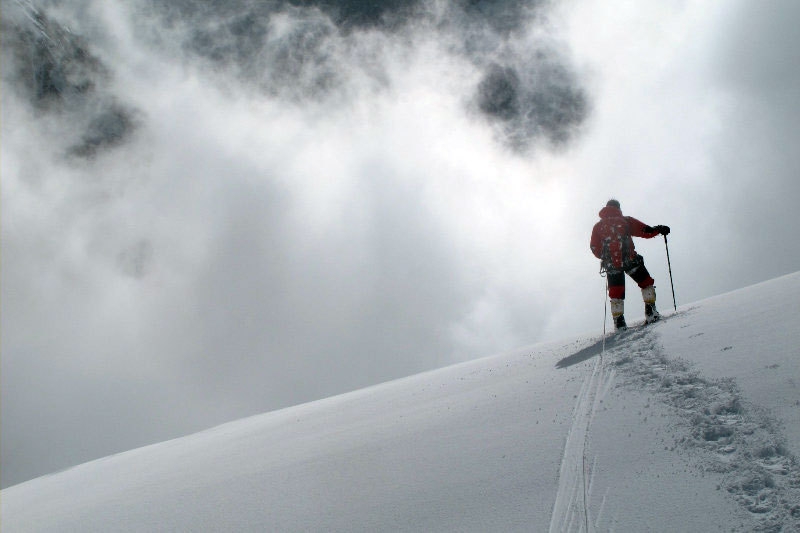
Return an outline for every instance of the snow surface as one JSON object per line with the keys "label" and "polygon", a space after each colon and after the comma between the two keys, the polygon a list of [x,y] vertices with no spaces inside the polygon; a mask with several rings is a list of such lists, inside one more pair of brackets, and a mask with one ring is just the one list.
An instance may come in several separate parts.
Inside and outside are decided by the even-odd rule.
{"label": "snow surface", "polygon": [[355,392],[222,425],[204,432],[112,456],[8,488],[0,493],[2,531],[404,531],[800,531],[800,272],[665,313],[665,321],[604,340],[597,333],[569,341],[539,345],[406,378]]}

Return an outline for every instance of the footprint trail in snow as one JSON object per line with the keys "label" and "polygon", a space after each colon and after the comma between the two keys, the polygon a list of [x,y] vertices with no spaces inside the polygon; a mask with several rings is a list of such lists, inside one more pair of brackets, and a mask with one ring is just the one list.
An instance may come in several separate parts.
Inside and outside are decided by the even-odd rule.
{"label": "footprint trail in snow", "polygon": [[[618,340],[601,355],[598,349],[591,374],[586,377],[576,401],[561,463],[558,489],[551,517],[550,532],[584,532],[596,530],[597,522],[605,510],[602,501],[592,506],[592,473],[595,461],[591,454],[591,426],[599,404],[616,379],[618,387],[629,387],[649,394],[673,414],[670,425],[675,442],[667,452],[688,455],[694,468],[707,475],[716,475],[719,479],[718,489],[726,492],[750,514],[756,531],[800,531],[800,462],[787,450],[779,423],[763,409],[747,401],[732,379],[705,379],[686,361],[668,358],[659,345],[656,327],[630,332]],[[596,509],[597,515],[593,523],[592,509]],[[559,368],[570,366],[561,362]]]}

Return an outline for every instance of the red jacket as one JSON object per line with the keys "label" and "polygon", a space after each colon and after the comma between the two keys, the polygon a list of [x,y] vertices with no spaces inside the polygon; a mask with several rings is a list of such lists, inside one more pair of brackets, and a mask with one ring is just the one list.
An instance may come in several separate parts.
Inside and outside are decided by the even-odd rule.
{"label": "red jacket", "polygon": [[623,216],[621,209],[611,206],[606,206],[599,213],[601,220],[594,225],[590,243],[590,249],[595,256],[603,261],[603,265],[607,268],[621,269],[627,261],[635,258],[636,254],[632,237],[652,238],[660,233],[641,221],[629,216]]}

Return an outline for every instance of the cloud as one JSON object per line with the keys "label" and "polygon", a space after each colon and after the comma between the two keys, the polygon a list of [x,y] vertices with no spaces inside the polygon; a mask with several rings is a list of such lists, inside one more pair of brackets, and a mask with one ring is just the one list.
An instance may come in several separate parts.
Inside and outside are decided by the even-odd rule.
{"label": "cloud", "polygon": [[[554,61],[541,51],[534,64],[522,64],[519,68],[494,64],[490,66],[477,87],[477,107],[489,118],[502,124],[505,138],[510,145],[523,151],[528,148],[532,139],[544,137],[554,146],[568,143],[588,115],[587,99],[572,73],[565,69],[559,61]],[[530,79],[524,82],[520,72]]]}
{"label": "cloud", "polygon": [[715,161],[721,177],[718,192],[728,211],[727,221],[736,237],[730,244],[739,250],[739,258],[729,266],[727,276],[742,276],[756,281],[762,276],[776,276],[797,268],[800,248],[794,235],[796,200],[800,195],[800,183],[796,178],[800,155],[791,147],[800,137],[800,110],[794,96],[800,88],[800,73],[795,66],[800,58],[798,51],[800,39],[792,29],[791,21],[800,14],[800,6],[792,2],[777,2],[762,10],[742,4],[725,18],[725,36],[713,50],[712,81],[724,88],[726,126],[715,143]]}
{"label": "cloud", "polygon": [[439,52],[468,62],[482,73],[480,81],[472,82],[476,110],[490,120],[502,123],[500,139],[517,150],[526,151],[543,138],[555,145],[569,142],[588,113],[587,97],[560,42],[536,24],[537,31],[531,36],[529,23],[545,8],[529,1],[428,3],[414,1],[384,4],[332,1],[287,3],[235,3],[239,8],[208,9],[189,2],[166,5],[159,3],[151,4],[152,16],[161,23],[166,20],[181,51],[204,61],[207,65],[252,84],[266,94],[300,102],[362,97],[360,82],[380,91],[390,82],[385,71],[386,52],[408,39],[412,44],[434,40],[444,43]]}
{"label": "cloud", "polygon": [[[521,71],[541,61],[524,58],[507,44],[527,35],[528,8],[517,2],[498,12],[477,4],[428,5],[412,2],[399,9],[362,10],[366,4],[151,2],[127,5],[79,1],[48,3],[46,10],[27,3],[4,4],[3,54],[14,68],[3,70],[3,485],[102,455],[197,430],[230,419],[335,394],[516,345],[541,326],[542,318],[520,321],[504,307],[529,310],[533,287],[513,287],[523,255],[497,250],[496,237],[524,236],[498,209],[524,210],[524,197],[536,187],[528,164],[507,152],[509,147],[528,149],[583,120],[582,115],[551,125],[531,114],[532,99],[577,88],[578,80],[568,75],[551,87],[522,74],[516,86],[519,102],[497,131],[490,126],[496,117],[474,105],[484,77],[498,60]],[[568,61],[550,52],[543,71]]]}

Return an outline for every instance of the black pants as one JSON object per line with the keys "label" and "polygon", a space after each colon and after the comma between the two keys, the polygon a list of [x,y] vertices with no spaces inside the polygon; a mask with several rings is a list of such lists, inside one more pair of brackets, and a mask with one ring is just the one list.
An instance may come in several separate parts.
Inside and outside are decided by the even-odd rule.
{"label": "black pants", "polygon": [[638,255],[632,260],[626,262],[621,270],[611,269],[607,270],[607,277],[609,289],[609,298],[625,299],[625,274],[629,275],[637,284],[641,288],[645,288],[653,285],[654,281],[645,267],[643,257]]}

